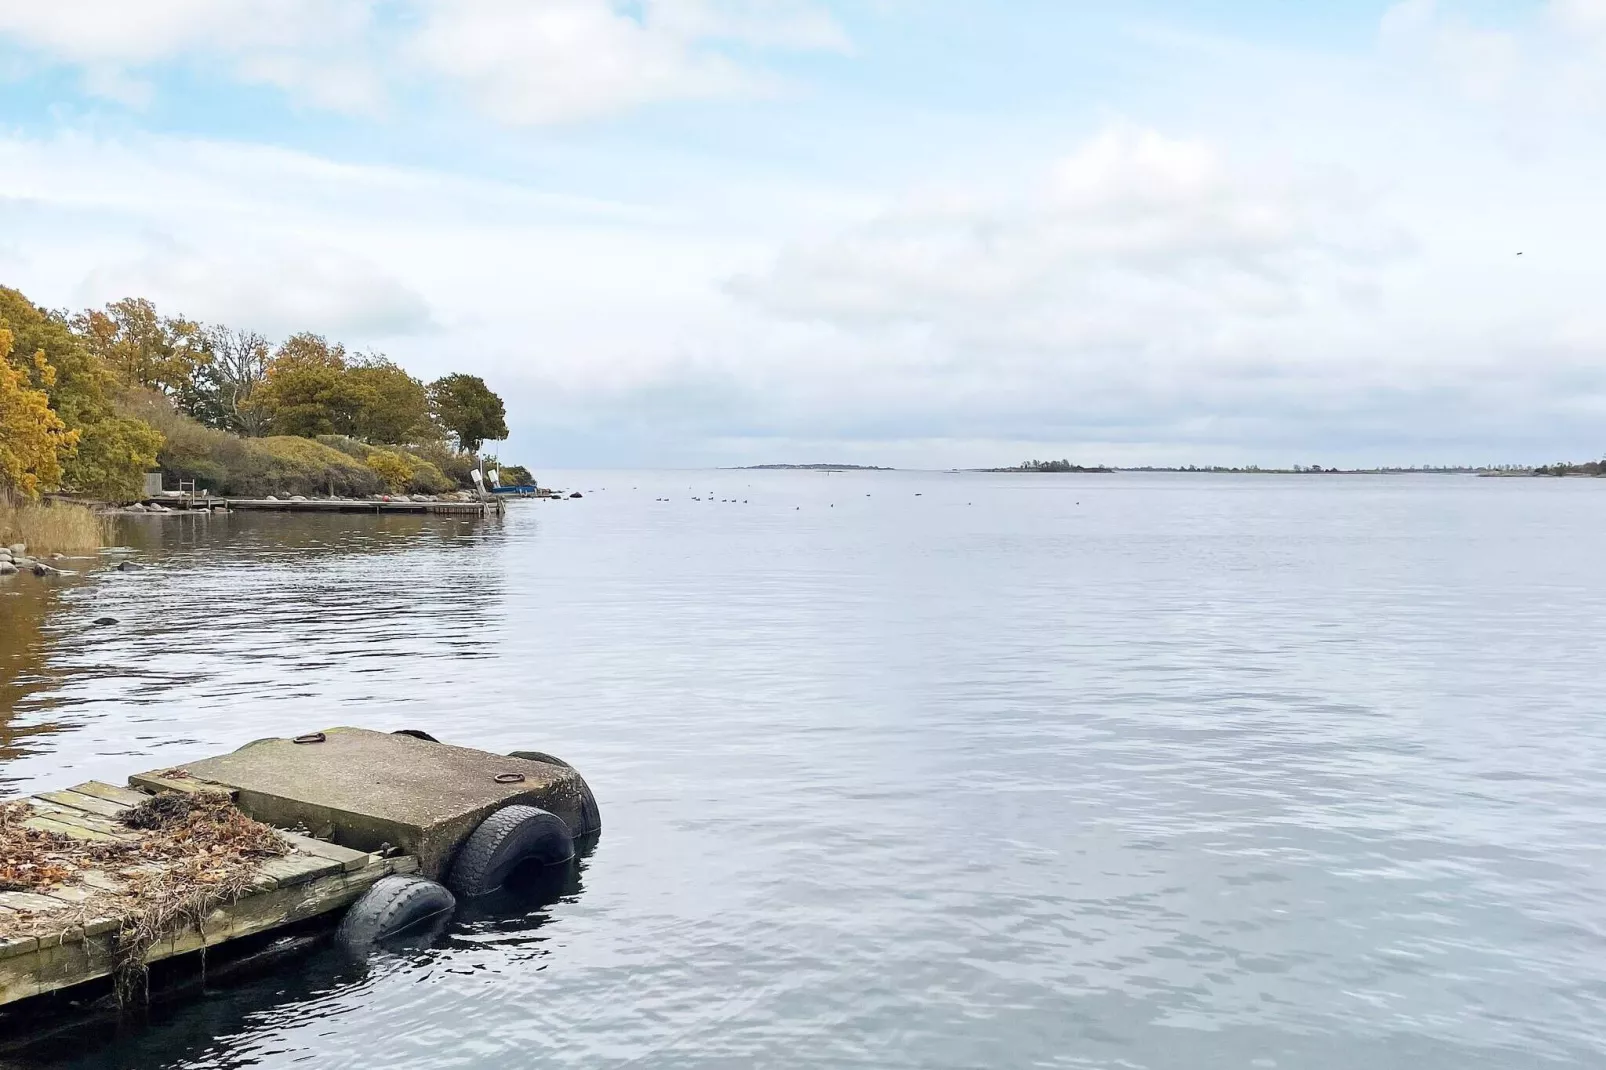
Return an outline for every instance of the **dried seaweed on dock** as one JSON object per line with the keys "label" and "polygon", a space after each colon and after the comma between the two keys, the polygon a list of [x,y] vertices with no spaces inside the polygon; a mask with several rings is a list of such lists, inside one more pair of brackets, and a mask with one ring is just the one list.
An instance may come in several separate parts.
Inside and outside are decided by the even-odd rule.
{"label": "dried seaweed on dock", "polygon": [[[243,815],[224,792],[197,792],[186,795],[158,795],[124,813],[118,821],[129,830],[116,839],[80,839],[22,824],[38,814],[25,802],[0,804],[0,888],[45,894],[71,887],[82,893],[76,902],[62,900],[60,910],[18,910],[0,915],[0,939],[19,936],[55,939],[92,916],[121,919],[116,941],[116,980],[120,1000],[137,996],[143,989],[145,954],[154,943],[200,924],[214,907],[237,900],[253,885],[263,860],[287,854],[290,845],[271,828]],[[83,883],[85,874],[101,872],[115,880],[115,886]]]}

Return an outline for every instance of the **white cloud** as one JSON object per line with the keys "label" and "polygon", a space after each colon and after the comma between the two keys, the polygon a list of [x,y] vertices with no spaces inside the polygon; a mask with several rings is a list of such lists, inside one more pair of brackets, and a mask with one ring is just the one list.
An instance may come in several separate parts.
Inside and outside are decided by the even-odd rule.
{"label": "white cloud", "polygon": [[152,75],[163,63],[180,62],[223,73],[239,82],[275,86],[305,103],[344,112],[378,111],[396,86],[419,76],[457,86],[485,113],[515,124],[562,122],[599,116],[657,101],[714,98],[767,92],[770,76],[729,54],[728,44],[760,49],[844,49],[845,33],[824,9],[802,0],[645,0],[640,5],[611,0],[401,0],[387,9],[395,22],[382,21],[378,0],[62,0],[0,0],[0,33],[47,57],[82,68],[88,92],[136,106],[149,102]]}
{"label": "white cloud", "polygon": [[142,0],[138,4],[119,0],[0,0],[0,33],[53,59],[83,68],[87,91],[127,103],[142,104],[152,91],[138,73],[176,60],[224,70],[240,81],[278,86],[311,103],[357,112],[377,108],[382,92],[367,57],[375,0]]}
{"label": "white cloud", "polygon": [[1477,102],[1509,104],[1525,110],[1594,109],[1606,101],[1606,0],[1548,0],[1537,17],[1494,26],[1478,24],[1456,4],[1435,0],[1401,0],[1385,12],[1380,24],[1382,42],[1402,58],[1425,61],[1428,67],[1462,95]]}
{"label": "white cloud", "polygon": [[1245,358],[1315,311],[1330,312],[1362,302],[1382,263],[1399,250],[1401,241],[1347,185],[1327,179],[1280,180],[1237,172],[1210,146],[1119,126],[1097,136],[1054,168],[1046,184],[1012,203],[954,200],[908,205],[845,235],[784,253],[768,273],[734,280],[733,291],[777,313],[854,327],[913,328],[933,333],[938,343],[1021,359],[1082,363],[1115,360],[1194,364],[1210,351],[1229,347]]}

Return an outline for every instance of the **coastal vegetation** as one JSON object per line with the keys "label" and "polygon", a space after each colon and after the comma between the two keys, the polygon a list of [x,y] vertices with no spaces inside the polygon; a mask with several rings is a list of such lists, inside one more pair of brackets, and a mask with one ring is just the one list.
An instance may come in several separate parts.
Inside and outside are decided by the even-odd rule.
{"label": "coastal vegetation", "polygon": [[142,496],[145,472],[160,469],[167,485],[192,481],[197,489],[237,496],[308,494],[443,493],[472,486],[471,473],[484,442],[507,437],[504,402],[478,377],[457,372],[426,385],[380,353],[355,353],[315,333],[301,332],[276,343],[254,332],[161,314],[149,300],[128,298],[75,314],[41,308],[17,290],[0,286],[0,487],[13,517],[46,515],[27,508],[47,493],[59,492],[102,502],[125,502]]}
{"label": "coastal vegetation", "polygon": [[1099,466],[1087,467],[1073,464],[1066,459],[1049,461],[1031,460],[1023,462],[1017,466],[1009,468],[985,469],[989,472],[1079,473],[1100,473],[1112,471],[1111,469]]}
{"label": "coastal vegetation", "polygon": [[0,491],[0,546],[22,544],[37,552],[69,552],[95,549],[109,541],[109,518],[85,506],[64,501],[33,501]]}

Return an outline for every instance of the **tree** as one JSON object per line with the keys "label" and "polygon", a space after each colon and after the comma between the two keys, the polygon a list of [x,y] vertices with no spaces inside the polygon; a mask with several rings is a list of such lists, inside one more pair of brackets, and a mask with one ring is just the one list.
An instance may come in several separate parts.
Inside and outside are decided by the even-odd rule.
{"label": "tree", "polygon": [[[47,393],[31,386],[28,376],[9,362],[13,345],[11,332],[0,327],[0,488],[26,498],[36,498],[41,491],[55,489],[61,483],[63,458],[71,453],[78,439],[78,432],[68,430],[57,414],[50,410]],[[54,385],[55,371],[38,351],[32,361],[37,374],[45,383]]]}
{"label": "tree", "polygon": [[356,437],[360,414],[377,400],[371,389],[351,376],[344,346],[329,344],[323,337],[305,332],[286,339],[267,366],[264,381],[253,399],[268,415],[270,427],[277,434],[311,437],[333,433]]}
{"label": "tree", "polygon": [[356,417],[356,436],[370,443],[403,444],[439,438],[432,424],[425,385],[383,356],[374,355],[362,358],[350,367],[348,374],[368,399]]}
{"label": "tree", "polygon": [[265,378],[272,352],[271,346],[266,338],[255,332],[233,329],[220,325],[204,329],[205,344],[212,358],[199,369],[193,401],[185,408],[195,419],[208,426],[233,432],[246,437],[258,437],[266,432],[270,414],[256,400],[257,392]]}
{"label": "tree", "polygon": [[64,483],[74,491],[107,501],[130,501],[143,495],[143,474],[156,466],[158,453],[164,442],[162,434],[141,420],[112,416],[84,428],[75,453],[64,469]]}
{"label": "tree", "polygon": [[[73,331],[65,316],[36,306],[18,291],[0,285],[0,327],[10,330],[13,339],[12,366],[24,372],[34,389],[42,390],[48,395],[51,408],[69,429],[78,429],[111,414],[111,392],[116,382],[103,362],[96,357]],[[47,384],[32,358],[40,352],[54,373]]]}
{"label": "tree", "polygon": [[456,372],[431,383],[429,390],[431,406],[440,425],[457,439],[460,448],[471,453],[477,452],[485,440],[504,440],[509,433],[505,423],[505,409],[502,399],[489,389],[481,378]]}
{"label": "tree", "polygon": [[141,298],[126,298],[106,305],[104,310],[87,310],[73,319],[72,324],[91,352],[101,359],[124,385],[150,387],[174,398],[196,381],[198,371],[210,358],[201,326],[182,317],[161,317],[151,301]]}

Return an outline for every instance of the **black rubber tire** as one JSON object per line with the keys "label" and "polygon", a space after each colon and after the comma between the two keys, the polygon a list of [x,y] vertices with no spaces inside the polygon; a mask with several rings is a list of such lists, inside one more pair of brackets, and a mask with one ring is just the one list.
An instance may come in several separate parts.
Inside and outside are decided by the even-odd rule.
{"label": "black rubber tire", "polygon": [[544,752],[522,750],[510,752],[508,756],[525,760],[535,761],[560,767],[572,769],[571,765],[563,760]]}
{"label": "black rubber tire", "polygon": [[391,875],[380,879],[349,907],[336,930],[336,942],[347,951],[360,956],[365,955],[379,942],[427,920],[452,911],[457,903],[450,890],[438,883],[416,875]]}
{"label": "black rubber tire", "polygon": [[[575,771],[581,788],[580,812],[577,827],[571,827],[570,831],[574,840],[583,840],[597,835],[601,832],[600,808],[591,789],[584,779]],[[545,763],[574,771],[574,767],[565,761],[552,755],[536,751],[517,751],[509,753],[510,757]]]}
{"label": "black rubber tire", "polygon": [[533,806],[516,804],[504,808],[487,817],[470,835],[460,848],[447,876],[447,885],[458,897],[471,898],[492,893],[500,889],[514,870],[525,864],[554,865],[566,863],[574,857],[573,839],[565,822],[554,814]]}
{"label": "black rubber tire", "polygon": [[395,730],[391,734],[399,735],[433,743],[439,743],[438,739],[428,733],[421,730],[407,729]]}

